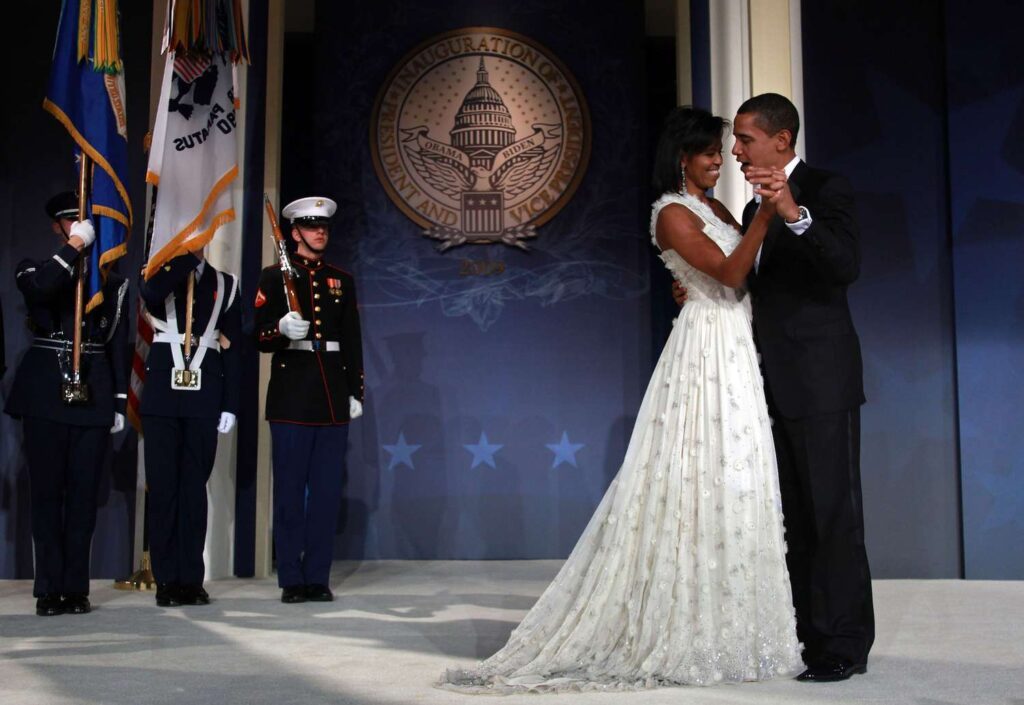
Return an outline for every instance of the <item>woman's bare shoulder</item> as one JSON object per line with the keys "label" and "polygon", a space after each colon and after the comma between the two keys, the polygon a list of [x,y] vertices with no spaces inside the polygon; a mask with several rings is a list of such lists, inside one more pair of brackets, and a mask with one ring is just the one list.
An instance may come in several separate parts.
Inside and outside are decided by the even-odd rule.
{"label": "woman's bare shoulder", "polygon": [[725,222],[734,225],[738,225],[738,222],[726,206],[718,200],[714,198],[709,198],[709,204],[715,215]]}
{"label": "woman's bare shoulder", "polygon": [[663,224],[677,227],[690,225],[699,229],[702,225],[702,221],[698,215],[684,205],[679,203],[670,203],[662,208],[659,214],[658,223],[660,227]]}

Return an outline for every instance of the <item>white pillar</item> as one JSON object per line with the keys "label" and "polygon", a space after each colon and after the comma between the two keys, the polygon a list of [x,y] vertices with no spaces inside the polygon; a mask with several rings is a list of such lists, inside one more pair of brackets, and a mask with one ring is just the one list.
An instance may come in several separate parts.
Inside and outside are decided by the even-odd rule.
{"label": "white pillar", "polygon": [[[750,60],[750,19],[747,0],[722,0],[709,2],[712,112],[732,120],[739,105],[751,95]],[[739,219],[745,204],[752,196],[752,190],[747,185],[736,163],[728,154],[734,142],[730,136],[724,145],[726,166],[715,189],[715,196]]]}
{"label": "white pillar", "polygon": [[[264,188],[271,201],[280,209],[281,126],[284,52],[285,0],[268,0],[268,28],[266,65],[267,69],[264,169]],[[272,573],[272,501],[270,428],[263,417],[270,374],[270,355],[261,354],[259,365],[259,423],[257,460],[257,490],[255,526],[255,577],[266,577]],[[271,238],[269,221],[264,216],[262,236],[262,261],[265,266],[276,262],[276,252]]]}
{"label": "white pillar", "polygon": [[[769,92],[779,93],[791,99],[803,118],[803,96],[800,0],[713,0],[709,4],[712,101],[712,112],[732,120],[742,102],[753,95]],[[752,190],[745,182],[734,161],[727,157],[726,165],[714,195],[738,218],[745,204],[752,196]],[[804,158],[804,129],[800,130],[797,141],[797,153]],[[733,142],[730,137],[724,146],[726,151],[731,149]]]}

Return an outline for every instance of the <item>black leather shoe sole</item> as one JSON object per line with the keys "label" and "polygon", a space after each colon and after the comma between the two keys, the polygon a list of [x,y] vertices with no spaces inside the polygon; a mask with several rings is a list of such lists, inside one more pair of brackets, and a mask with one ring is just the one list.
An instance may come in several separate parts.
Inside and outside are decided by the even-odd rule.
{"label": "black leather shoe sole", "polygon": [[799,675],[796,680],[803,682],[834,682],[846,680],[857,674],[865,674],[867,670],[866,664],[833,664],[829,665],[812,666]]}
{"label": "black leather shoe sole", "polygon": [[64,608],[59,600],[53,602],[44,600],[37,601],[36,611],[37,616],[56,616],[64,613]]}
{"label": "black leather shoe sole", "polygon": [[176,586],[167,586],[163,587],[158,587],[155,598],[157,606],[164,607],[176,607],[182,605],[180,592],[180,588]]}
{"label": "black leather shoe sole", "polygon": [[87,597],[83,596],[65,597],[63,608],[66,614],[86,614],[91,612],[91,604]]}
{"label": "black leather shoe sole", "polygon": [[305,587],[305,596],[307,601],[314,602],[329,602],[333,601],[333,594],[327,586],[321,585],[310,585]]}
{"label": "black leather shoe sole", "polygon": [[184,585],[179,588],[179,599],[181,604],[190,606],[201,605],[210,605],[210,599],[208,593],[200,585]]}
{"label": "black leather shoe sole", "polygon": [[287,604],[296,604],[306,602],[306,596],[304,586],[297,586],[295,587],[286,587],[282,589],[281,602]]}

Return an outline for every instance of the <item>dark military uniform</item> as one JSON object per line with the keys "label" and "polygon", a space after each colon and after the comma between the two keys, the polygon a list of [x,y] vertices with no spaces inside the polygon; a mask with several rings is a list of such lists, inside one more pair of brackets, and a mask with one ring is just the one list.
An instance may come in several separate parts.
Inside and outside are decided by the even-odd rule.
{"label": "dark military uniform", "polygon": [[[203,555],[207,524],[207,500],[206,485],[213,468],[217,444],[217,425],[222,412],[237,414],[240,384],[236,347],[222,347],[223,341],[238,342],[241,323],[236,280],[232,275],[223,274],[189,253],[175,258],[139,286],[155,336],[146,361],[146,383],[140,406],[143,430],[146,476],[149,492],[148,517],[150,552],[156,582],[177,591],[179,586],[200,588],[205,574]],[[175,359],[183,355],[188,275],[196,270],[192,323],[193,343],[190,359]],[[173,371],[187,365],[202,372],[199,389],[192,390],[175,389],[172,384]]]}
{"label": "dark military uniform", "polygon": [[350,396],[361,402],[364,394],[360,323],[353,279],[347,272],[320,261],[293,256],[292,262],[297,274],[296,287],[304,319],[311,323],[305,340],[291,341],[278,330],[278,320],[288,312],[281,271],[276,265],[263,270],[254,306],[260,351],[274,353],[266,405],[266,418],[270,422],[273,442],[274,510],[274,538],[280,587],[328,584],[345,467]]}
{"label": "dark military uniform", "polygon": [[124,414],[127,388],[127,325],[125,307],[127,280],[111,272],[103,288],[104,302],[83,316],[80,373],[90,395],[87,403],[68,405],[61,400],[61,385],[70,373],[74,318],[76,264],[81,252],[66,244],[45,261],[22,260],[16,268],[16,283],[26,302],[28,325],[36,337],[19,364],[5,409],[10,416],[23,419],[24,445],[31,481],[32,530],[35,558],[34,595],[86,595],[89,591],[89,553],[95,523],[98,487],[116,412]]}

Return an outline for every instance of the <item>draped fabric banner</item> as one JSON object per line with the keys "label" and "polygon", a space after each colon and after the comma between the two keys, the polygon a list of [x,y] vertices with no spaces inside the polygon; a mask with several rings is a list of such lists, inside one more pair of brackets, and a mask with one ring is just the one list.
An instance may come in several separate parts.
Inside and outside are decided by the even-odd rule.
{"label": "draped fabric banner", "polygon": [[86,310],[91,310],[103,301],[102,288],[106,273],[114,261],[126,254],[126,241],[132,218],[132,210],[125,184],[128,165],[127,122],[123,69],[117,51],[118,28],[116,2],[101,3],[84,15],[80,13],[83,8],[89,10],[90,4],[65,2],[62,8],[49,83],[43,107],[62,123],[79,150],[90,158],[94,164],[87,216],[92,220],[96,231],[96,244],[91,248],[86,296]]}
{"label": "draped fabric banner", "polygon": [[235,218],[230,186],[238,173],[233,65],[225,55],[215,55],[211,58],[180,57],[169,51],[167,57],[157,117],[154,126],[147,177],[148,183],[159,187],[149,260],[146,269],[147,278],[172,258],[185,252],[200,249],[212,239],[217,228]]}

